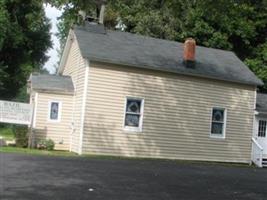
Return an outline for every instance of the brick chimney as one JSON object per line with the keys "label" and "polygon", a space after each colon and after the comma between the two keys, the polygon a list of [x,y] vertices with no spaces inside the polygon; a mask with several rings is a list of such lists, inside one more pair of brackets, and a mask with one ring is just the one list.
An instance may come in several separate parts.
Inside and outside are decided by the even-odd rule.
{"label": "brick chimney", "polygon": [[196,42],[193,38],[190,38],[186,39],[186,40],[184,44],[184,53],[183,58],[184,62],[187,67],[194,67],[195,61],[195,56]]}

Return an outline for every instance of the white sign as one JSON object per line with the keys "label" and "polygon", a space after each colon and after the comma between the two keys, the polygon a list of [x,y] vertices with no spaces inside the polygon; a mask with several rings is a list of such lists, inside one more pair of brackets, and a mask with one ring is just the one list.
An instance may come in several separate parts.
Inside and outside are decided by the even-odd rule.
{"label": "white sign", "polygon": [[32,106],[30,104],[22,103],[7,101],[0,101],[0,122],[7,123],[21,124],[30,125],[31,123],[32,110]]}

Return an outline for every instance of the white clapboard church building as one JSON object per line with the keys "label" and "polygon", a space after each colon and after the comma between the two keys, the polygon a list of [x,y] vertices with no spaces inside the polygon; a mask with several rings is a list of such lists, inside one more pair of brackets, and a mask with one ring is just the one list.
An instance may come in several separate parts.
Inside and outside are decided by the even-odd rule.
{"label": "white clapboard church building", "polygon": [[[253,136],[257,86],[263,84],[233,52],[198,46],[192,38],[182,43],[143,36],[119,31],[109,30],[101,24],[86,22],[83,26],[74,26],[69,33],[61,60],[57,75],[32,74],[29,80],[29,90],[34,108],[33,137],[36,141],[43,138],[48,138],[54,140],[56,144],[56,149],[67,150],[81,154],[88,154],[175,159],[197,160],[248,163],[252,160],[258,163],[259,156],[258,143]],[[259,120],[260,124],[266,123]]]}

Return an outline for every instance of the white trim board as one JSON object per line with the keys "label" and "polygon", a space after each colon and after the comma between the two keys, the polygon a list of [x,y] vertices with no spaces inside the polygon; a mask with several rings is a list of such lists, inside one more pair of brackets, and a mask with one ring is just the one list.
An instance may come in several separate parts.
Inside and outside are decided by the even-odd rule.
{"label": "white trim board", "polygon": [[80,130],[79,145],[78,154],[80,154],[81,156],[82,152],[83,140],[84,128],[85,114],[87,94],[88,87],[89,71],[89,64],[88,60],[84,59],[85,63],[86,63],[85,70],[85,74],[84,89],[83,93],[82,108],[81,119]]}
{"label": "white trim board", "polygon": [[75,129],[75,119],[74,114],[76,99],[76,89],[74,89],[74,95],[72,97],[72,109],[71,122],[71,126],[70,124],[71,128],[70,139],[69,151],[72,152],[73,150],[73,140]]}
{"label": "white trim board", "polygon": [[71,46],[74,39],[74,34],[72,30],[70,30],[68,34],[68,35],[64,48],[63,53],[61,57],[60,62],[57,73],[58,75],[63,73],[63,71],[65,67]]}
{"label": "white trim board", "polygon": [[34,105],[34,112],[33,115],[34,113],[33,122],[33,128],[36,128],[36,121],[37,115],[38,101],[38,93],[36,92],[34,96],[34,103],[33,101]]}

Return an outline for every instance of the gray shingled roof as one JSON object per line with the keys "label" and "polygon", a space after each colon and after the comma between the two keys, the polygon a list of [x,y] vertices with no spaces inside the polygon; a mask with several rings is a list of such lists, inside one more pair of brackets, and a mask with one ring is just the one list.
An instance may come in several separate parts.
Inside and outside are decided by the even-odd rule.
{"label": "gray shingled roof", "polygon": [[256,109],[256,110],[260,112],[267,112],[267,94],[259,93],[257,94]]}
{"label": "gray shingled roof", "polygon": [[38,74],[33,74],[30,79],[32,87],[33,90],[42,91],[47,91],[51,92],[52,91],[60,93],[74,93],[74,88],[72,80],[70,76],[60,76],[56,75]]}
{"label": "gray shingled roof", "polygon": [[196,63],[194,68],[186,67],[183,63],[183,43],[153,38],[124,32],[107,30],[101,25],[95,25],[87,24],[84,26],[78,26],[74,27],[74,32],[77,38],[80,49],[83,57],[92,61],[96,61],[137,67],[172,72],[181,74],[205,77],[215,79],[224,80],[252,85],[262,85],[262,81],[258,79],[238,57],[233,52],[197,46],[196,51]]}

